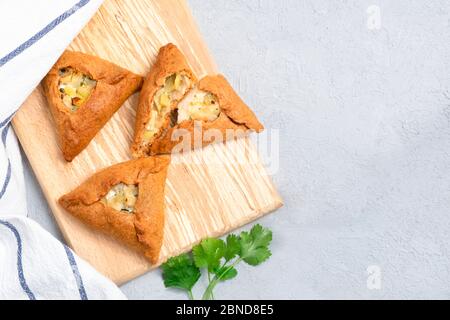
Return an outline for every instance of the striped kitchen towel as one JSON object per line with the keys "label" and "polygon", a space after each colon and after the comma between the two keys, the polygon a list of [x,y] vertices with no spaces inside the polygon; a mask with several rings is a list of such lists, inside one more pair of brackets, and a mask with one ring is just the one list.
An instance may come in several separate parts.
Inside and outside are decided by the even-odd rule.
{"label": "striped kitchen towel", "polygon": [[89,20],[101,4],[102,0],[1,0],[0,5],[0,89],[0,131],[2,143],[0,150],[0,299],[125,299],[119,288],[75,255],[72,251],[27,217],[26,200],[20,152],[15,134],[9,124],[15,112],[33,90],[76,35]]}

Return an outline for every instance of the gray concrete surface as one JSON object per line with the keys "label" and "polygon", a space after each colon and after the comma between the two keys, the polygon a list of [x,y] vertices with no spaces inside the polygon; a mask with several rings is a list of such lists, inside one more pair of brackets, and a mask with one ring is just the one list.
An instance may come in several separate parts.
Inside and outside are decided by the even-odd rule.
{"label": "gray concrete surface", "polygon": [[[450,3],[446,1],[286,0],[189,0],[193,13],[218,65],[260,117],[266,128],[280,129],[279,168],[272,177],[285,201],[285,206],[276,213],[258,221],[274,231],[273,258],[257,268],[240,266],[238,278],[218,286],[215,297],[232,299],[295,298],[376,298],[450,298],[450,212]],[[160,271],[154,271],[122,286],[124,293],[131,299],[184,299],[185,294],[163,288]],[[29,215],[56,236],[60,235],[33,175],[26,163]]]}

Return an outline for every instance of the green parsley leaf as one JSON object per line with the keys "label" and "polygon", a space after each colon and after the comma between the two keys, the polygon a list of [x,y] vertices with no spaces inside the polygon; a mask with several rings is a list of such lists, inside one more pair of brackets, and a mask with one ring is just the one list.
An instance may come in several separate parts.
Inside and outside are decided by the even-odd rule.
{"label": "green parsley leaf", "polygon": [[189,255],[185,253],[178,256],[170,258],[168,261],[161,265],[163,271],[163,275],[164,283],[165,287],[173,287],[190,291],[198,280],[201,275],[199,268],[195,265],[193,260]]}
{"label": "green parsley leaf", "polygon": [[231,234],[227,236],[226,241],[226,246],[224,254],[224,259],[225,257],[226,261],[230,261],[232,259],[237,255],[239,255],[241,248],[240,241],[239,237],[233,234]]}
{"label": "green parsley leaf", "polygon": [[268,247],[272,239],[272,232],[268,229],[262,227],[261,225],[257,224],[248,232],[242,232],[240,236],[240,240],[241,250],[240,257],[248,264],[254,266],[259,265],[270,257],[271,253]]}
{"label": "green parsley leaf", "polygon": [[214,270],[215,275],[218,277],[220,277],[219,281],[224,281],[229,280],[237,276],[238,271],[233,267],[230,268],[226,266],[223,266],[219,268]]}
{"label": "green parsley leaf", "polygon": [[197,245],[193,247],[193,254],[195,265],[199,268],[207,268],[209,272],[213,272],[217,268],[220,266],[220,261],[224,254],[225,250],[225,243],[223,240],[214,238],[208,238],[203,240]]}
{"label": "green parsley leaf", "polygon": [[[226,241],[214,238],[208,238],[203,240],[192,249],[192,255],[184,254],[171,258],[161,266],[163,273],[163,277],[165,286],[178,288],[186,290],[190,299],[194,299],[192,289],[201,276],[201,269],[207,269],[209,283],[202,296],[203,300],[214,299],[213,291],[218,283],[235,278],[238,273],[236,266],[242,261],[253,266],[259,265],[271,256],[269,246],[272,240],[272,232],[258,224],[247,232],[245,231],[238,235],[231,234],[227,236]],[[240,259],[234,259],[237,255]]]}

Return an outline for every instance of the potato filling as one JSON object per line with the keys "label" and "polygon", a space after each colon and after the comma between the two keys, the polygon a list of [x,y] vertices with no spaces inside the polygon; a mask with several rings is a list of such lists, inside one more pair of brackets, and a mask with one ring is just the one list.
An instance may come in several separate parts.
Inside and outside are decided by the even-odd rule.
{"label": "potato filling", "polygon": [[182,72],[173,74],[166,78],[165,81],[164,86],[159,89],[155,94],[153,98],[151,110],[150,119],[146,125],[143,137],[145,143],[149,143],[160,130],[166,120],[168,114],[170,113],[172,104],[182,98],[190,87],[191,83],[191,80],[186,73]]}
{"label": "potato filling", "polygon": [[133,213],[135,208],[135,204],[137,199],[138,193],[138,185],[131,185],[120,183],[111,188],[107,194],[102,198],[102,202],[108,206],[118,211],[128,212],[129,213]]}
{"label": "potato filling", "polygon": [[213,121],[218,118],[220,113],[220,109],[217,97],[213,94],[208,92],[197,89],[193,89],[178,105],[178,117],[177,122],[180,123],[187,120],[209,121]]}
{"label": "potato filling", "polygon": [[89,76],[71,68],[64,68],[59,70],[59,76],[60,76],[58,88],[61,94],[61,98],[64,104],[71,112],[75,112],[80,107],[87,101],[96,85],[97,82],[89,77]]}

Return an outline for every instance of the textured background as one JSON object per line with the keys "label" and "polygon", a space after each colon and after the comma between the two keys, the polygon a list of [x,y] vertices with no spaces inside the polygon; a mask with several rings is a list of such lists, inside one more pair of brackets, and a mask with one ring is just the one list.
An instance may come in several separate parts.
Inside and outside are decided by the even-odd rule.
{"label": "textured background", "polygon": [[[450,3],[446,1],[382,1],[216,0],[189,0],[193,13],[218,65],[269,129],[279,129],[279,154],[265,156],[276,184],[285,201],[285,207],[258,221],[274,231],[273,257],[258,268],[239,266],[239,277],[218,287],[216,297],[236,299],[252,298],[450,298]],[[121,287],[129,298],[185,298],[185,294],[164,288],[159,271],[153,271]],[[60,235],[34,177],[26,162],[29,215],[56,236]],[[381,289],[368,289],[368,266],[374,266],[380,271]]]}

